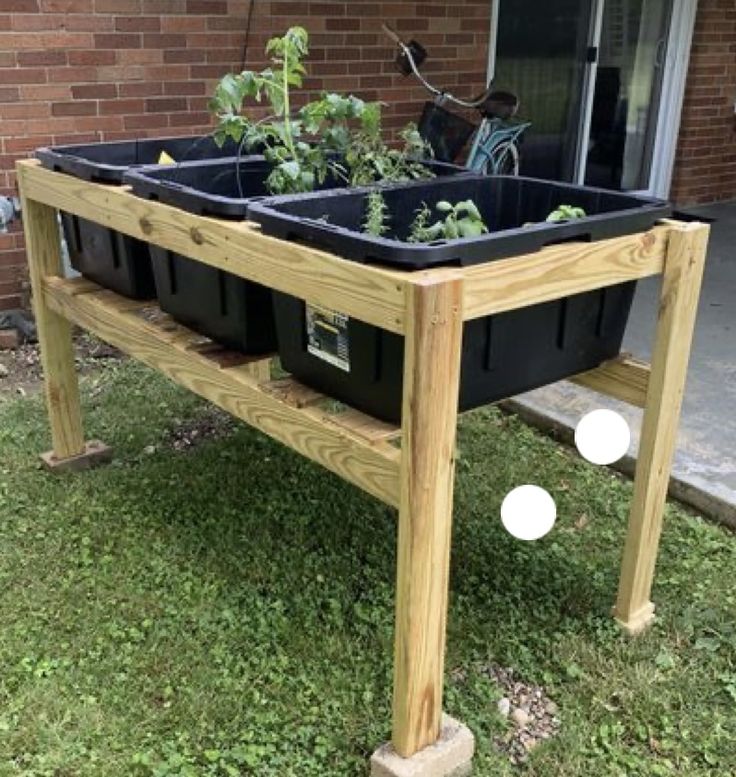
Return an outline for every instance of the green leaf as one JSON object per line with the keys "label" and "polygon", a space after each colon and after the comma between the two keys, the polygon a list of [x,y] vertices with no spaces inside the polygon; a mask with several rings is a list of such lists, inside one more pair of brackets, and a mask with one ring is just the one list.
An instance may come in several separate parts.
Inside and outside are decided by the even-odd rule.
{"label": "green leaf", "polygon": [[290,160],[280,164],[279,168],[286,176],[292,180],[296,180],[300,177],[301,169],[299,162],[295,160]]}

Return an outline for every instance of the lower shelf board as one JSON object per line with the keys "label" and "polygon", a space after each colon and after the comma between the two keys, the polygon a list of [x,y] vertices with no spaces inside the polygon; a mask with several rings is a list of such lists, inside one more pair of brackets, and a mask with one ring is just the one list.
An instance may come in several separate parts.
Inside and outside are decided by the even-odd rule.
{"label": "lower shelf board", "polygon": [[[42,282],[46,303],[52,310],[234,415],[249,424],[320,464],[392,506],[398,506],[400,450],[389,443],[401,430],[356,411],[330,414],[318,406],[330,400],[289,378],[263,382],[254,378],[253,365],[264,360],[264,356],[250,357],[234,353],[205,340],[198,334],[174,322],[150,303],[130,300],[82,279],[47,278]],[[305,402],[302,398],[311,394],[313,401]]]}

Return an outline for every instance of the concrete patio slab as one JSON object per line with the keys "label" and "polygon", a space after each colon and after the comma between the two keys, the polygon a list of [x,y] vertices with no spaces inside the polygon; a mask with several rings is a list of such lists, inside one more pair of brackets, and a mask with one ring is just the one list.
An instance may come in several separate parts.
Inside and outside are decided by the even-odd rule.
{"label": "concrete patio slab", "polygon": [[[710,206],[689,208],[687,212],[714,219],[690,365],[670,491],[671,495],[705,514],[736,528],[736,201]],[[632,431],[632,445],[628,456],[615,466],[623,471],[632,474],[635,464],[641,416],[640,410],[565,381],[520,396],[508,401],[506,406],[533,424],[543,428],[556,430],[564,440],[572,442],[575,425],[585,413],[603,406],[616,410],[629,421]],[[624,342],[624,349],[643,359],[650,359],[657,312],[659,278],[639,282]]]}

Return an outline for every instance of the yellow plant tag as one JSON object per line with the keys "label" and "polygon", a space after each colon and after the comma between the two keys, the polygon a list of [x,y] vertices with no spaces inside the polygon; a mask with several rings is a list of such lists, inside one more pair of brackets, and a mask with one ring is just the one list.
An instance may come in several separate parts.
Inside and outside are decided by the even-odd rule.
{"label": "yellow plant tag", "polygon": [[158,160],[158,164],[163,165],[169,165],[176,164],[175,160],[164,150],[160,154]]}

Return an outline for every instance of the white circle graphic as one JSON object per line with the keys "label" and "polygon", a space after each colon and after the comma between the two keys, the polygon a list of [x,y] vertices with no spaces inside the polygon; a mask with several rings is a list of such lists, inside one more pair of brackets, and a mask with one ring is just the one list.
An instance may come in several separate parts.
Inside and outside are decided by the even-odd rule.
{"label": "white circle graphic", "polygon": [[627,421],[618,413],[612,410],[599,409],[586,414],[578,423],[575,433],[575,441],[577,449],[584,458],[593,464],[604,465],[612,464],[622,458],[628,451],[631,440],[631,432]]}
{"label": "white circle graphic", "polygon": [[501,504],[501,519],[504,526],[511,535],[520,540],[529,541],[538,539],[546,535],[554,526],[557,515],[557,510],[555,502],[551,495],[544,489],[536,485],[526,484],[515,488],[508,493]]}

